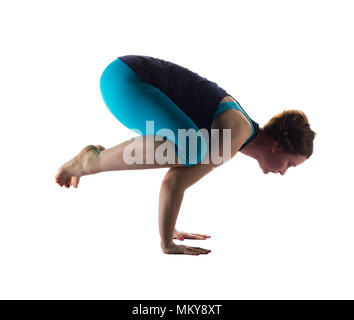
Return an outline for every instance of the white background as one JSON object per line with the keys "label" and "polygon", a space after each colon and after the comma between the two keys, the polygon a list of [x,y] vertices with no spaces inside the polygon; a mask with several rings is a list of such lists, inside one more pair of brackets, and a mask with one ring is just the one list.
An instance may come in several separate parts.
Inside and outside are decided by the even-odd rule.
{"label": "white background", "polygon": [[[353,161],[352,142],[354,65],[353,33],[354,25],[351,1],[146,1],[2,1],[0,7],[1,57],[0,61],[1,173],[0,254],[0,299],[345,299],[354,298],[353,217],[352,199]],[[135,133],[121,125],[111,114],[104,104],[99,92],[99,78],[104,68],[117,57],[126,54],[150,55],[180,64],[217,83],[235,97],[250,116],[262,126],[275,114],[291,108],[304,110],[316,135],[313,156],[299,167],[289,169],[285,175],[264,174],[255,160],[241,153],[187,190],[177,223],[179,230],[210,234],[211,238],[204,241],[185,241],[185,244],[198,245],[212,250],[211,254],[198,256],[165,255],[161,252],[157,221],[158,195],[162,178],[168,169],[106,172],[81,178],[79,189],[60,187],[53,180],[58,168],[88,144],[101,144],[108,148],[134,137]]]}

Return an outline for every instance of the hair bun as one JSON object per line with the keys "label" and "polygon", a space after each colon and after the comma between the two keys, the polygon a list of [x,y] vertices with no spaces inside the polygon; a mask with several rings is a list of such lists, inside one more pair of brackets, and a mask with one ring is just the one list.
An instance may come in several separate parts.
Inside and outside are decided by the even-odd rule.
{"label": "hair bun", "polygon": [[262,129],[264,136],[268,136],[281,144],[284,148],[284,152],[297,155],[303,155],[309,158],[313,152],[313,141],[316,133],[311,129],[306,115],[302,111],[294,109],[295,110],[286,110],[272,117],[265,125]]}

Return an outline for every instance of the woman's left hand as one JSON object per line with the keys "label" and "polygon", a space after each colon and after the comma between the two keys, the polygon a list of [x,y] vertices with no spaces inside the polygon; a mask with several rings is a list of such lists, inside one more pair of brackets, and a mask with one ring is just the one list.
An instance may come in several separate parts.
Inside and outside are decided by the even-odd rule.
{"label": "woman's left hand", "polygon": [[182,231],[178,231],[176,228],[173,235],[173,239],[177,239],[182,241],[185,239],[189,239],[204,240],[208,238],[210,238],[210,236],[201,234],[184,232]]}

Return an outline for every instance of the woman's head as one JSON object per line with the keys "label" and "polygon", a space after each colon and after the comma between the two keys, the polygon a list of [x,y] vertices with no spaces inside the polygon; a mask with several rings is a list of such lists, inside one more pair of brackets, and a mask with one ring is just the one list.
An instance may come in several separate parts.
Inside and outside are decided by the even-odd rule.
{"label": "woman's head", "polygon": [[265,174],[271,172],[284,174],[289,167],[301,164],[311,156],[313,152],[313,143],[316,133],[311,130],[307,117],[302,111],[296,110],[288,110],[276,115],[269,120],[263,128],[260,128],[260,132],[264,146],[262,156],[258,158],[259,164]]}

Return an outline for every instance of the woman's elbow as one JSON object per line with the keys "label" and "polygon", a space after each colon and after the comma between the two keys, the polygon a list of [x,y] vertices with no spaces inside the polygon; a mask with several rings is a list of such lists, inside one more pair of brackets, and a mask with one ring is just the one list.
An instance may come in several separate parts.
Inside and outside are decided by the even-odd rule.
{"label": "woman's elbow", "polygon": [[162,188],[166,189],[167,190],[175,191],[179,190],[183,191],[187,188],[186,187],[183,182],[183,181],[176,172],[178,168],[170,168],[170,169],[166,174],[162,182]]}

